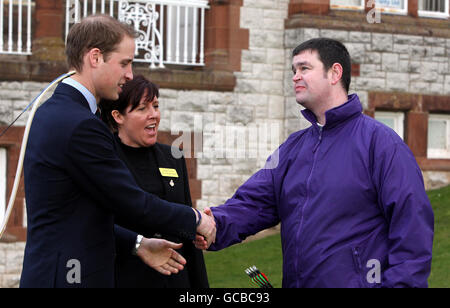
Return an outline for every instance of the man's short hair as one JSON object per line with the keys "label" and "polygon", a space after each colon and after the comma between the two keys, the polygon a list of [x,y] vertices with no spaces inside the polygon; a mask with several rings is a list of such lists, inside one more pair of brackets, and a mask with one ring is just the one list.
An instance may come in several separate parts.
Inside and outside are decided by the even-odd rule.
{"label": "man's short hair", "polygon": [[343,70],[343,74],[341,82],[343,87],[348,94],[349,90],[351,81],[351,59],[348,51],[346,47],[340,42],[336,40],[327,38],[316,38],[307,41],[294,48],[292,58],[305,51],[309,50],[314,51],[318,51],[319,59],[323,64],[326,73],[333,65],[333,64],[338,63],[342,66]]}
{"label": "man's short hair", "polygon": [[74,68],[81,73],[83,66],[83,58],[86,53],[93,48],[98,48],[102,53],[105,61],[107,61],[109,54],[115,50],[125,36],[136,38],[138,33],[130,26],[120,22],[116,19],[108,15],[96,14],[85,18],[80,22],[72,26],[67,37],[66,50],[67,61],[70,68]]}

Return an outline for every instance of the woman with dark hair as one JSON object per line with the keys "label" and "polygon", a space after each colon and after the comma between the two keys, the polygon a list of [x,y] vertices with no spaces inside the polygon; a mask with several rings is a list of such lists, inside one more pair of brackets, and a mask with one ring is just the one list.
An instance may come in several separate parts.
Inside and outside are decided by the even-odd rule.
{"label": "woman with dark hair", "polygon": [[[158,130],[160,121],[159,99],[159,90],[157,86],[142,76],[138,76],[124,85],[117,101],[100,101],[100,107],[103,120],[108,124],[115,134],[119,155],[130,170],[139,186],[144,190],[165,200],[182,204],[192,207],[188,178],[184,157],[178,159],[173,157],[170,146],[157,143]],[[116,234],[117,258],[117,287],[122,288],[133,287],[164,288],[205,288],[209,287],[202,251],[195,248],[192,242],[184,242],[179,238],[162,234],[147,234],[139,235],[116,224],[115,228]],[[177,243],[183,243],[183,248],[176,250],[188,261],[184,269],[177,274],[169,276],[162,275],[145,264],[133,251],[137,250],[142,236],[149,238],[162,238]]]}

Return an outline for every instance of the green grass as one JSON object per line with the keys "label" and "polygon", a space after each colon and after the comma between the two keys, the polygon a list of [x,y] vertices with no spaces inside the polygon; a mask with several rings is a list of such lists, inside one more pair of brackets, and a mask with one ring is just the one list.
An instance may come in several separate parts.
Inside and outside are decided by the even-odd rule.
{"label": "green grass", "polygon": [[[282,275],[282,259],[280,235],[276,234],[259,240],[233,246],[218,252],[205,252],[205,259],[211,288],[248,288],[255,287],[247,276],[244,271],[248,267],[254,265],[267,275],[271,283],[277,288],[281,287]],[[429,286],[433,288],[450,288],[450,186],[442,189],[431,191],[428,194],[434,211],[435,219],[435,230],[433,254],[432,270],[429,281]]]}
{"label": "green grass", "polygon": [[262,239],[242,244],[235,245],[218,252],[204,252],[210,287],[215,288],[250,288],[255,287],[245,272],[245,269],[254,265],[267,276],[272,285],[276,288],[280,288],[282,279],[282,258],[280,234],[275,234]]}
{"label": "green grass", "polygon": [[433,251],[433,255],[432,270],[429,281],[429,286],[433,288],[450,288],[450,186],[442,189],[431,191],[428,194],[434,211],[435,219],[435,227]]}

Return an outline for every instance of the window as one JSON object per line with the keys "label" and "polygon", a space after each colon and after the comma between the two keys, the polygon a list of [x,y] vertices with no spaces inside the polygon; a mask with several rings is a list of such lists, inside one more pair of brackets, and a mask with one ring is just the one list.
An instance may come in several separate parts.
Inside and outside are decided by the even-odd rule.
{"label": "window", "polygon": [[31,55],[32,39],[32,30],[31,26],[32,20],[32,12],[35,5],[35,1],[27,0],[0,0],[0,54]]}
{"label": "window", "polygon": [[428,158],[443,159],[450,159],[450,115],[430,115],[428,125]]}
{"label": "window", "polygon": [[370,8],[374,7],[379,8],[382,13],[401,14],[406,15],[408,6],[408,0],[369,0],[366,4],[366,0],[331,0],[330,5],[331,9],[354,10],[364,10],[366,5]]}
{"label": "window", "polygon": [[331,9],[354,10],[364,10],[365,1],[363,0],[331,0],[330,3]]}
{"label": "window", "polygon": [[6,180],[7,178],[6,169],[7,163],[6,165],[7,160],[6,149],[4,148],[0,148],[0,223],[4,222],[3,221],[6,209]]}
{"label": "window", "polygon": [[375,112],[375,119],[380,122],[384,124],[392,129],[403,139],[404,139],[404,113],[402,112]]}
{"label": "window", "polygon": [[450,16],[449,9],[449,1],[447,0],[419,0],[419,6],[418,15],[422,17],[448,18]]}
{"label": "window", "polygon": [[380,9],[382,13],[400,14],[405,15],[407,14],[408,6],[408,0],[376,0],[376,7]]}

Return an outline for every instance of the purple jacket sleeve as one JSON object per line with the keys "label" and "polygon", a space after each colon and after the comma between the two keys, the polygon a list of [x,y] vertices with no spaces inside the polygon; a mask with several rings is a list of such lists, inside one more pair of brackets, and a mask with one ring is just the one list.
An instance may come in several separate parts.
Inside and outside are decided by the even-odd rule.
{"label": "purple jacket sleeve", "polygon": [[208,250],[219,250],[240,242],[248,236],[253,235],[260,231],[274,226],[278,224],[279,220],[274,189],[272,171],[271,169],[262,169],[255,174],[245,183],[238,189],[234,196],[221,206],[212,208],[213,213],[215,217],[217,226],[217,231],[216,242]]}
{"label": "purple jacket sleeve", "polygon": [[389,230],[388,241],[389,239],[388,268],[383,272],[382,286],[387,287],[427,287],[427,280],[431,270],[432,252],[434,228],[434,217],[431,205],[425,191],[421,172],[412,153],[404,143],[396,143],[385,148],[374,157],[374,181],[378,191],[379,204],[387,221]]}

